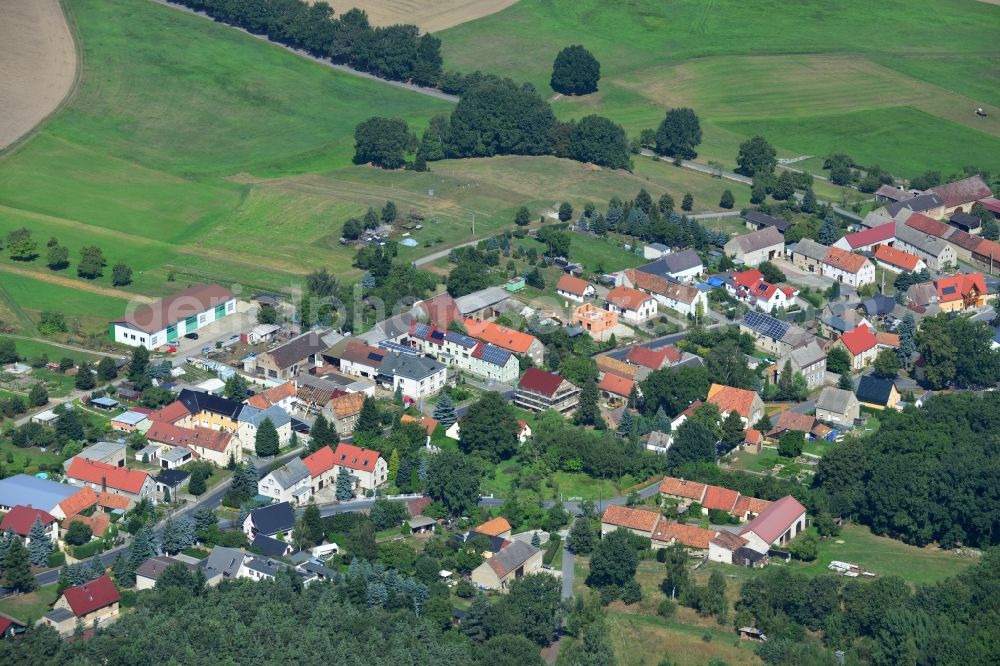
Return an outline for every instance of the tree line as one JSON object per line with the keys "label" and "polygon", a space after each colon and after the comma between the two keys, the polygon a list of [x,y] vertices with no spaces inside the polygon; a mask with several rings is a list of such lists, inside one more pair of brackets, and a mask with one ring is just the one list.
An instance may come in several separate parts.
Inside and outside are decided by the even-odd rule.
{"label": "tree line", "polygon": [[266,35],[271,41],[307,52],[312,55],[390,80],[406,81],[425,86],[435,86],[441,74],[442,62],[439,39],[429,34],[420,35],[417,26],[408,24],[383,27],[372,27],[364,10],[354,8],[337,17],[327,2],[310,3],[300,0],[177,0],[181,4],[205,13],[214,19],[243,29],[253,34]]}
{"label": "tree line", "polygon": [[[23,227],[9,231],[6,237],[6,248],[12,261],[32,263],[41,256],[41,250],[30,229]],[[77,268],[77,275],[82,278],[92,280],[102,276],[107,263],[102,250],[96,246],[86,246],[81,248]],[[53,271],[62,271],[70,266],[69,250],[53,236],[45,244],[45,256],[46,266]],[[126,286],[132,282],[132,269],[123,262],[117,262],[112,269],[112,285],[117,286]],[[0,249],[4,244],[0,243]]]}

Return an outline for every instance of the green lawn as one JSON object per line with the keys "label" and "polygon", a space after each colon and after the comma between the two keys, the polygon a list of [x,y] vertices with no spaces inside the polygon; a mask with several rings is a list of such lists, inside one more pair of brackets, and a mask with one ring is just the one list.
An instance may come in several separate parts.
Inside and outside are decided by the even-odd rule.
{"label": "green lawn", "polygon": [[820,542],[819,557],[815,562],[806,564],[793,561],[790,566],[799,571],[816,574],[827,572],[827,567],[832,560],[851,562],[874,572],[879,576],[898,575],[913,584],[930,584],[954,575],[974,563],[974,559],[957,555],[952,552],[931,546],[922,548],[911,546],[895,539],[874,535],[867,527],[856,525],[846,525],[839,536]]}
{"label": "green lawn", "polygon": [[[60,359],[66,357],[70,358],[77,362],[83,361],[92,362],[99,361],[101,357],[97,355],[63,348],[50,344],[42,340],[34,340],[14,339],[18,355],[27,358],[36,357],[46,354],[51,362],[56,362]],[[34,374],[45,371],[36,370]]]}
{"label": "green lawn", "polygon": [[23,622],[32,624],[49,610],[56,597],[57,586],[53,584],[38,589],[33,592],[0,600],[0,612],[11,616]]}
{"label": "green lawn", "polygon": [[[774,0],[752,3],[724,0],[708,3],[695,0],[639,0],[626,4],[584,0],[523,0],[501,12],[440,32],[447,68],[463,70],[485,69],[531,82],[548,98],[551,64],[558,50],[570,44],[584,44],[601,61],[600,91],[581,98],[561,98],[553,104],[562,119],[600,112],[622,123],[632,135],[644,128],[655,128],[667,107],[690,106],[700,113],[704,134],[700,157],[733,165],[738,145],[750,132],[764,131],[783,155],[820,154],[833,148],[908,175],[931,168],[950,172],[978,159],[994,170],[1000,165],[1000,120],[996,119],[1000,96],[1000,47],[992,35],[1000,28],[1000,9],[989,4],[964,0],[870,3],[854,0],[833,4],[810,0],[789,7]],[[912,41],[931,22],[946,27],[949,39]],[[981,120],[972,113],[978,105],[988,109],[991,117]],[[855,127],[859,112],[877,111]]]}

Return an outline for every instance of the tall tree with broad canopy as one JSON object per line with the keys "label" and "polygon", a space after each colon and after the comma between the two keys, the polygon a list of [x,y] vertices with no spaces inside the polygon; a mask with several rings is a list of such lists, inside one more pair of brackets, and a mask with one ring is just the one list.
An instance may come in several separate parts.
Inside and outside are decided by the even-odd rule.
{"label": "tall tree with broad canopy", "polygon": [[678,429],[672,445],[667,453],[667,461],[668,469],[675,470],[689,463],[710,462],[715,462],[716,448],[717,439],[711,430],[693,420],[687,419]]}
{"label": "tall tree with broad canopy", "polygon": [[444,137],[446,157],[482,157],[507,154],[534,155],[550,154],[554,147],[553,130],[556,120],[551,108],[530,85],[519,86],[511,81],[487,80],[463,94],[451,115],[449,128]]}
{"label": "tall tree with broad canopy", "polygon": [[685,159],[693,159],[698,156],[695,148],[701,143],[702,135],[699,119],[693,110],[689,108],[674,108],[667,111],[665,118],[661,122],[655,134],[656,152],[663,155]]}
{"label": "tall tree with broad canopy", "polygon": [[431,457],[428,467],[426,483],[428,495],[443,505],[450,515],[456,516],[467,515],[475,509],[479,501],[480,493],[480,472],[476,464],[458,451],[446,449]]}
{"label": "tall tree with broad canopy", "polygon": [[596,547],[591,557],[589,574],[586,581],[587,585],[592,587],[623,586],[634,578],[637,569],[639,558],[633,534],[627,530],[619,528],[603,537]]}
{"label": "tall tree with broad canopy", "polygon": [[600,78],[600,64],[594,56],[585,48],[581,45],[573,45],[563,49],[554,60],[550,84],[554,91],[568,95],[583,95],[597,91]]}
{"label": "tall tree with broad canopy", "polygon": [[473,453],[493,462],[508,459],[517,451],[519,424],[511,405],[500,393],[488,392],[470,406],[462,421],[459,444],[462,451],[468,454]]}
{"label": "tall tree with broad canopy", "polygon": [[406,155],[417,149],[417,140],[404,120],[396,118],[371,117],[355,127],[355,154],[353,160],[355,164],[370,164],[387,169],[398,169],[406,164]]}
{"label": "tall tree with broad canopy", "polygon": [[776,150],[766,139],[758,135],[741,143],[737,158],[738,172],[744,175],[752,177],[759,175],[769,176],[773,173],[777,163]]}
{"label": "tall tree with broad canopy", "polygon": [[570,136],[569,153],[571,158],[578,161],[591,163],[615,169],[631,170],[631,163],[626,132],[621,126],[604,117],[596,115],[587,115],[576,124]]}

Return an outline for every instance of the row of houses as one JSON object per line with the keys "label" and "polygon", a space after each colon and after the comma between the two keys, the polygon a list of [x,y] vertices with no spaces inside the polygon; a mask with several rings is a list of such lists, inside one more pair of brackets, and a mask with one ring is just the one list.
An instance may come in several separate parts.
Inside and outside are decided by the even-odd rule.
{"label": "row of houses", "polygon": [[388,482],[388,465],[378,452],[340,441],[335,449],[328,445],[323,446],[304,458],[295,458],[283,466],[269,473],[258,482],[258,491],[260,495],[271,498],[275,502],[285,502],[295,505],[305,504],[323,489],[335,486],[337,477],[344,472],[351,477],[352,491],[357,494],[373,491]]}

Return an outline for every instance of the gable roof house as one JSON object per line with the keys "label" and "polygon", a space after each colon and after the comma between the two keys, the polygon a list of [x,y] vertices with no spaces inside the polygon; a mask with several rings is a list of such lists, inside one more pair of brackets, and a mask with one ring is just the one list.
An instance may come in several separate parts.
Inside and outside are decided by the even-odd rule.
{"label": "gable roof house", "polygon": [[408,353],[404,354],[394,352],[387,355],[378,369],[378,380],[390,390],[400,390],[404,396],[417,400],[434,395],[444,388],[447,377],[447,367],[434,359]]}
{"label": "gable roof house", "polygon": [[895,247],[916,255],[922,259],[930,270],[938,271],[946,266],[956,266],[958,258],[953,246],[941,238],[917,229],[906,223],[896,223],[896,242]]}
{"label": "gable roof house", "polygon": [[691,247],[678,252],[664,255],[655,261],[635,269],[639,272],[664,278],[683,283],[692,283],[704,270],[704,265],[698,253]]}
{"label": "gable roof house", "polygon": [[140,470],[133,470],[75,457],[66,473],[66,479],[72,484],[83,487],[88,487],[97,492],[121,496],[131,506],[145,498],[156,504],[155,483],[150,475]]}
{"label": "gable roof house", "polygon": [[838,281],[855,287],[859,287],[875,282],[875,266],[863,256],[834,247],[830,247],[824,261],[823,274]]}
{"label": "gable roof house", "polygon": [[832,387],[824,387],[816,403],[816,418],[821,421],[842,425],[851,426],[860,414],[860,405],[856,396],[850,391]]}
{"label": "gable roof house", "polygon": [[448,292],[444,292],[429,299],[417,302],[415,306],[421,319],[426,321],[435,327],[447,330],[450,324],[454,322],[461,322],[462,316],[455,301]]}
{"label": "gable roof house", "polygon": [[736,236],[728,241],[723,248],[726,254],[747,266],[756,266],[765,261],[769,261],[784,255],[784,237],[775,227],[767,227],[762,230],[743,235]]}
{"label": "gable roof house", "polygon": [[949,277],[943,277],[936,282],[937,298],[941,312],[952,312],[985,307],[989,296],[987,290],[983,273],[960,273]]}
{"label": "gable roof house", "polygon": [[357,340],[349,340],[340,353],[339,359],[341,372],[350,375],[371,379],[375,379],[378,373],[378,369],[388,354],[386,350],[372,346]]}
{"label": "gable roof house", "polygon": [[773,284],[765,281],[762,273],[756,269],[751,269],[733,273],[724,278],[727,290],[739,300],[746,301],[758,309],[768,312],[772,312],[779,308],[786,308],[794,302],[799,290],[786,284]]}
{"label": "gable roof house", "polygon": [[301,458],[293,458],[288,463],[264,476],[258,483],[258,494],[271,498],[277,502],[285,502],[294,505],[304,505],[312,496],[312,487],[310,470]]}
{"label": "gable roof house", "polygon": [[678,523],[661,518],[654,529],[651,538],[651,547],[655,549],[666,547],[675,543],[680,543],[688,549],[695,551],[703,551],[709,548],[710,541],[719,534],[716,530],[706,529],[693,525]]}
{"label": "gable roof house", "polygon": [[638,269],[628,269],[621,274],[624,284],[652,295],[659,304],[677,311],[683,314],[695,314],[700,303],[704,313],[708,308],[708,302],[706,294],[695,287]]}
{"label": "gable roof house", "polygon": [[242,528],[248,539],[252,540],[259,534],[271,537],[275,537],[281,533],[286,539],[290,537],[295,524],[295,512],[291,504],[286,501],[259,508],[250,512],[243,521]]}
{"label": "gable roof house", "polygon": [[323,364],[322,354],[331,346],[324,340],[323,331],[309,331],[295,337],[279,347],[257,355],[254,362],[253,375],[270,380],[287,381],[295,377],[300,372],[304,372]]}
{"label": "gable roof house", "polygon": [[915,196],[914,192],[907,190],[902,187],[898,187],[888,184],[883,184],[874,192],[874,197],[876,202],[881,204],[892,203],[911,198]]}
{"label": "gable roof house", "polygon": [[241,446],[247,450],[254,450],[257,433],[261,425],[265,420],[269,420],[277,431],[279,439],[279,445],[284,446],[288,444],[292,435],[292,420],[288,413],[280,407],[274,405],[265,409],[259,409],[245,404],[238,417],[237,437]]}
{"label": "gable roof house", "polygon": [[621,318],[636,325],[646,321],[655,316],[657,312],[657,300],[648,294],[636,289],[624,286],[619,286],[610,290],[605,297],[605,304],[607,309],[617,314]]}
{"label": "gable roof house", "polygon": [[675,347],[671,346],[664,347],[655,350],[641,345],[636,345],[629,348],[625,358],[625,362],[635,365],[644,367],[650,370],[658,370],[662,368],[673,364],[680,360],[680,353]]}
{"label": "gable roof house", "polygon": [[514,401],[517,406],[536,412],[552,409],[565,414],[575,409],[579,401],[580,389],[570,382],[557,374],[544,371],[537,368],[529,368],[522,377],[515,390]]}
{"label": "gable roof house", "polygon": [[22,538],[25,545],[30,544],[30,532],[36,519],[41,522],[50,540],[54,545],[58,543],[58,525],[56,517],[44,510],[18,504],[9,510],[0,521],[0,533],[6,533],[10,531]]}
{"label": "gable roof house", "polygon": [[601,517],[601,533],[602,537],[621,528],[643,537],[651,538],[653,531],[660,520],[661,516],[658,512],[615,505],[608,505]]}
{"label": "gable roof house", "polygon": [[508,539],[511,537],[512,527],[505,517],[500,516],[487,521],[476,527],[473,531],[487,536]]}
{"label": "gable roof house", "polygon": [[706,515],[712,510],[723,511],[727,513],[733,513],[741,494],[737,491],[719,486],[709,485],[706,490],[705,496],[702,502],[702,513]]}
{"label": "gable roof house", "polygon": [[787,246],[786,251],[788,258],[795,267],[810,273],[821,275],[823,270],[823,263],[830,247],[821,244],[814,240],[807,238],[803,238],[798,241]]}
{"label": "gable roof house", "polygon": [[761,513],[741,527],[737,534],[748,541],[747,547],[758,552],[766,554],[772,546],[783,546],[807,528],[806,510],[793,496],[786,496],[769,504]]}
{"label": "gable roof house", "polygon": [[187,562],[168,556],[155,556],[148,559],[139,566],[136,570],[136,591],[154,588],[158,579],[168,567],[173,565],[178,564],[193,572],[198,570],[196,566]]}
{"label": "gable roof house", "polygon": [[537,366],[544,363],[544,345],[533,335],[491,322],[465,318],[463,322],[465,329],[470,336],[507,350],[515,354],[528,356]]}
{"label": "gable roof house", "polygon": [[760,312],[749,310],[740,321],[740,332],[749,334],[754,337],[756,346],[766,352],[780,357],[794,349],[804,345],[813,340],[815,336],[798,326],[778,319]]}
{"label": "gable roof house", "polygon": [[872,251],[880,247],[891,246],[895,239],[895,221],[890,221],[874,227],[863,229],[857,232],[845,235],[834,243],[833,247],[853,252]]}
{"label": "gable roof house", "polygon": [[792,373],[801,373],[805,378],[807,387],[810,391],[822,385],[825,379],[826,365],[826,353],[814,339],[807,344],[791,351],[779,358],[775,366],[775,382],[777,382],[784,370],[786,363],[790,363]]}
{"label": "gable roof house", "polygon": [[506,592],[512,581],[523,576],[541,571],[543,551],[524,541],[518,540],[504,541],[503,547],[495,553],[488,553],[485,561],[472,571],[470,578],[473,583],[483,589]]}
{"label": "gable roof house", "polygon": [[509,300],[510,296],[502,287],[488,287],[487,288],[456,298],[455,302],[464,319],[470,318],[478,320],[490,319],[499,315],[503,304]]}
{"label": "gable roof house", "polygon": [[84,584],[65,589],[53,605],[53,609],[42,617],[39,622],[50,626],[63,636],[72,634],[78,622],[84,626],[96,626],[117,616],[119,612],[120,594],[109,576],[105,574]]}
{"label": "gable roof house", "polygon": [[840,346],[846,350],[851,360],[851,369],[858,372],[873,362],[878,352],[878,342],[875,334],[869,326],[860,325],[854,329],[844,334],[836,341],[835,345]]}
{"label": "gable roof house", "polygon": [[159,450],[156,456],[164,469],[173,469],[188,462],[194,457],[202,458],[220,467],[227,465],[230,455],[238,462],[242,460],[242,451],[239,445],[239,441],[232,433],[201,427],[189,428],[168,423],[154,422],[146,433],[146,439],[153,445],[158,446]]}
{"label": "gable roof house", "polygon": [[926,264],[919,256],[894,247],[886,246],[878,246],[874,253],[874,257],[877,262],[886,269],[894,273],[911,272],[917,272],[926,268]]}
{"label": "gable roof house", "polygon": [[941,217],[949,216],[953,213],[959,211],[969,213],[974,203],[981,199],[992,196],[992,191],[979,174],[977,174],[960,180],[931,188],[928,192],[935,194],[940,197],[943,203],[943,209],[941,213]]}
{"label": "gable roof house", "polygon": [[208,557],[200,562],[199,566],[204,572],[208,586],[213,587],[223,580],[231,580],[237,578],[245,558],[250,555],[243,550],[215,545]]}
{"label": "gable roof house", "polygon": [[758,231],[769,227],[773,227],[779,231],[782,235],[792,226],[792,222],[787,220],[769,215],[757,210],[750,209],[740,216],[744,220],[746,228],[752,231]]}
{"label": "gable roof house", "polygon": [[200,427],[219,431],[234,432],[238,429],[238,418],[245,405],[240,402],[211,394],[206,392],[183,389],[177,397],[177,401],[184,405],[189,414],[174,423],[189,428]]}
{"label": "gable roof house", "polygon": [[708,486],[703,483],[672,477],[666,477],[660,482],[659,493],[662,497],[675,501],[681,505],[686,506],[694,502],[701,503],[704,499]]}
{"label": "gable roof house", "polygon": [[388,468],[386,462],[377,451],[370,450],[342,442],[338,444],[334,452],[334,463],[337,468],[334,479],[341,469],[345,469],[354,477],[355,488],[365,491],[376,489],[388,481]]}
{"label": "gable roof house", "polygon": [[860,404],[871,409],[882,410],[889,408],[897,409],[901,399],[900,393],[891,379],[880,378],[870,374],[861,377],[855,392],[856,397]]}
{"label": "gable roof house", "polygon": [[717,405],[723,418],[732,412],[738,413],[746,429],[752,426],[764,415],[764,402],[755,391],[743,389],[717,384],[712,384],[709,390],[707,402]]}
{"label": "gable roof house", "polygon": [[557,283],[556,288],[557,294],[569,300],[581,303],[588,297],[596,296],[596,287],[585,280],[568,274],[563,274]]}

